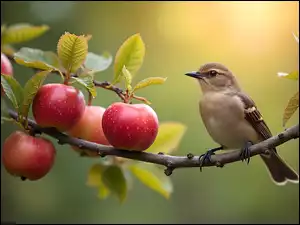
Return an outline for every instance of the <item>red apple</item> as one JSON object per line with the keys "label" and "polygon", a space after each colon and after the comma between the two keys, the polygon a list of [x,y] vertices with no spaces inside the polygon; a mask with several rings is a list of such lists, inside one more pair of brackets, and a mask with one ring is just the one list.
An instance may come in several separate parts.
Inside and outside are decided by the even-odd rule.
{"label": "red apple", "polygon": [[1,53],[1,73],[8,75],[13,75],[13,68],[11,63],[8,58],[7,58],[5,54]]}
{"label": "red apple", "polygon": [[[73,137],[80,138],[88,141],[93,142],[104,145],[109,145],[109,143],[106,138],[103,132],[102,125],[102,118],[105,111],[105,108],[98,106],[86,106],[83,116],[81,118],[67,133]],[[99,154],[96,152],[86,150],[82,150],[74,146],[71,147],[76,151],[81,153],[83,151],[88,156],[95,157],[99,157]]]}
{"label": "red apple", "polygon": [[[9,75],[13,76],[13,68],[11,63],[7,57],[1,52],[1,73],[6,74],[4,75]],[[1,84],[1,92],[2,96],[4,93],[4,91]]]}
{"label": "red apple", "polygon": [[103,116],[102,123],[103,130],[106,137],[110,144],[116,148],[121,149],[140,151],[143,151],[149,148],[154,142],[158,132],[159,122],[157,116],[155,112],[150,106],[143,104],[136,104],[114,103],[106,109]]}
{"label": "red apple", "polygon": [[45,127],[54,127],[61,131],[65,131],[71,128],[75,124],[77,123],[83,114],[85,109],[85,101],[84,96],[81,91],[78,90],[71,86],[69,86],[62,84],[54,83],[52,84],[47,84],[42,86],[39,90],[34,98],[32,106],[33,115],[36,121],[40,126]]}
{"label": "red apple", "polygon": [[9,174],[17,176],[31,180],[37,180],[45,176],[51,169],[54,163],[56,152],[54,147],[52,143],[48,140],[44,138],[40,137],[34,137],[20,131],[16,131],[9,136],[5,141],[3,145],[2,152],[2,156],[3,164],[5,168]]}

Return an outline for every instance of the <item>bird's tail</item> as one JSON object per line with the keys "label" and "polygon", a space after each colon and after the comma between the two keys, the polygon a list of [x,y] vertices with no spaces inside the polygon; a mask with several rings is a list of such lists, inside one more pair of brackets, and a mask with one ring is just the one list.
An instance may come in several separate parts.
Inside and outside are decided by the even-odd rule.
{"label": "bird's tail", "polygon": [[277,153],[272,151],[273,152],[269,155],[261,155],[262,158],[268,169],[273,181],[278,185],[284,185],[289,181],[293,183],[299,183],[299,175],[288,165],[283,161]]}

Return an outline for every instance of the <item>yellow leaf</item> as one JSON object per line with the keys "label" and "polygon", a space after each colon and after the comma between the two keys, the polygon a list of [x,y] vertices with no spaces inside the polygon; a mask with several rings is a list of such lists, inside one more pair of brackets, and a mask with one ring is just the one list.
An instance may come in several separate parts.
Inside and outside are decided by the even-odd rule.
{"label": "yellow leaf", "polygon": [[297,92],[289,101],[284,111],[283,120],[283,125],[284,127],[287,121],[288,121],[298,108],[299,106],[299,92]]}
{"label": "yellow leaf", "polygon": [[99,164],[94,164],[90,169],[88,174],[87,185],[91,187],[97,187],[101,185],[102,183],[101,175],[102,171],[106,168],[103,165]]}
{"label": "yellow leaf", "polygon": [[102,182],[98,187],[98,196],[100,199],[104,199],[108,197],[110,195],[110,191]]}
{"label": "yellow leaf", "polygon": [[127,70],[125,65],[124,64],[122,71],[122,76],[123,76],[125,80],[126,90],[128,90],[130,92],[132,89],[131,85],[132,81],[132,77],[131,73]]}
{"label": "yellow leaf", "polygon": [[110,192],[109,190],[104,184],[102,180],[102,174],[106,167],[106,166],[99,164],[94,164],[90,169],[88,174],[87,185],[91,187],[94,187],[98,188],[98,195],[97,195],[100,199],[104,199],[109,196]]}
{"label": "yellow leaf", "polygon": [[156,77],[151,77],[147,78],[137,83],[133,89],[132,92],[134,92],[145,87],[156,84],[163,84],[167,79],[168,78]]}
{"label": "yellow leaf", "polygon": [[6,29],[7,29],[6,24],[2,24],[4,25],[1,25],[1,36]]}
{"label": "yellow leaf", "polygon": [[118,50],[115,57],[114,68],[114,79],[113,83],[115,83],[119,82],[123,66],[125,65],[128,71],[134,76],[135,74],[140,68],[143,62],[145,54],[145,46],[140,34],[135,34],[128,38],[121,46]]}
{"label": "yellow leaf", "polygon": [[130,166],[130,168],[131,172],[144,184],[153,190],[159,193],[163,196],[168,199],[173,190],[172,182],[171,181],[169,177],[164,174],[163,170],[158,168],[156,165],[148,163],[137,163]]}
{"label": "yellow leaf", "polygon": [[149,152],[156,153],[160,152],[169,153],[176,149],[180,142],[187,129],[186,126],[178,122],[163,122],[165,123],[161,123],[159,127],[158,134],[155,141],[146,151]]}
{"label": "yellow leaf", "polygon": [[14,44],[23,42],[31,40],[40,36],[50,29],[47,25],[38,26],[34,26],[26,23],[21,23],[19,24],[11,25],[4,30],[1,38],[2,44]]}
{"label": "yellow leaf", "polygon": [[2,53],[3,53],[8,56],[13,57],[13,56],[16,51],[11,45],[6,44],[6,45],[1,46],[1,49]]}
{"label": "yellow leaf", "polygon": [[80,67],[82,65],[86,58],[88,51],[88,47],[87,38],[84,36],[77,36],[77,35],[66,32],[65,34],[60,37],[57,47],[57,50],[58,56],[64,68],[69,72],[76,72]]}

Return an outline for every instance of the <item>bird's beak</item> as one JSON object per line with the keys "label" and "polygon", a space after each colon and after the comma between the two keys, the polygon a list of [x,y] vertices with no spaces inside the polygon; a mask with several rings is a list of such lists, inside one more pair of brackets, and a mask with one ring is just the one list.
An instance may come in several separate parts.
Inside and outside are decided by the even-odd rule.
{"label": "bird's beak", "polygon": [[192,71],[192,72],[185,73],[185,75],[198,79],[202,79],[203,77],[203,76],[200,72],[196,71]]}

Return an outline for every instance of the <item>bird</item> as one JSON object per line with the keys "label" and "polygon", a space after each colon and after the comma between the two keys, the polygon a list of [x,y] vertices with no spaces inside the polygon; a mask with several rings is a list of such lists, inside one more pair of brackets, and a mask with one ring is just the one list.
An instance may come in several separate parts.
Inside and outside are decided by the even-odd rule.
{"label": "bird", "polygon": [[[204,125],[208,133],[214,141],[221,146],[209,150],[204,154],[200,155],[200,171],[205,160],[210,160],[211,155],[220,150],[241,149],[241,161],[245,160],[249,165],[250,157],[249,147],[252,145],[272,137],[271,132],[255,103],[248,94],[243,91],[238,83],[236,77],[227,67],[220,63],[213,62],[202,65],[199,70],[185,73],[186,75],[196,79],[199,82],[202,93],[202,97],[199,102],[199,111]],[[278,154],[276,148],[271,148],[268,152],[259,154],[265,164],[271,178],[276,185],[284,185],[288,182],[299,183],[299,176]]]}

